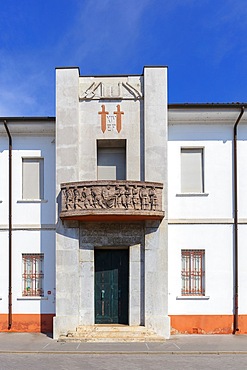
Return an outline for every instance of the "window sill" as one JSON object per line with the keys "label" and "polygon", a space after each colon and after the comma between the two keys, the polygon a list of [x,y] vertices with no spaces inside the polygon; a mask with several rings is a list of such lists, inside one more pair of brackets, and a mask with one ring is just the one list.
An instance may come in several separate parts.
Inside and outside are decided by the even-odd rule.
{"label": "window sill", "polygon": [[210,296],[178,296],[177,295],[176,300],[209,300],[210,298]]}
{"label": "window sill", "polygon": [[193,196],[198,197],[205,197],[209,195],[209,193],[178,193],[177,192],[176,197],[195,197]]}
{"label": "window sill", "polygon": [[32,301],[35,300],[39,301],[44,300],[48,300],[48,297],[46,296],[42,297],[38,296],[25,296],[21,297],[18,297],[17,299],[18,301],[25,300],[23,301],[28,300]]}
{"label": "window sill", "polygon": [[39,199],[23,199],[21,200],[17,200],[17,203],[47,203],[48,201],[49,200]]}

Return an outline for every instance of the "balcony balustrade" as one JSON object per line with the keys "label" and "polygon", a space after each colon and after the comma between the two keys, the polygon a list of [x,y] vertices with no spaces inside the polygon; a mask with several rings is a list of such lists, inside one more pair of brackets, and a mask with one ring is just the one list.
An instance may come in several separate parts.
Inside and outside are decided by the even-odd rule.
{"label": "balcony balustrade", "polygon": [[154,182],[124,181],[100,181],[88,181],[64,183],[61,184],[61,211],[59,216],[63,220],[75,220],[89,222],[94,222],[98,221],[103,222],[159,220],[165,216],[162,210],[162,196],[163,184]]}

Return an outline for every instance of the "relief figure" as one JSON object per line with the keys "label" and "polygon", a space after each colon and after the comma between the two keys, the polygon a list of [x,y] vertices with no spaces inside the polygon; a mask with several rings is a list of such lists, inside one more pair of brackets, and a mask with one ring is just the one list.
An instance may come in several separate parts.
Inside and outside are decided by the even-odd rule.
{"label": "relief figure", "polygon": [[124,205],[126,209],[128,209],[132,207],[132,190],[128,184],[126,184],[125,187],[125,196]]}
{"label": "relief figure", "polygon": [[156,191],[154,186],[152,186],[149,191],[150,202],[151,210],[155,211],[157,206],[157,196]]}
{"label": "relief figure", "polygon": [[115,198],[114,189],[109,185],[106,186],[108,187],[103,187],[102,192],[102,196],[104,204],[107,208],[113,208],[115,205]]}
{"label": "relief figure", "polygon": [[74,196],[73,189],[66,189],[65,192],[65,197],[66,209],[69,210],[74,209]]}
{"label": "relief figure", "polygon": [[149,207],[149,197],[148,190],[145,185],[140,189],[141,208],[143,210],[147,210]]}
{"label": "relief figure", "polygon": [[137,185],[134,185],[132,192],[133,196],[133,205],[135,210],[139,210],[140,208],[140,200],[139,187],[138,189]]}
{"label": "relief figure", "polygon": [[82,209],[82,197],[81,192],[77,189],[79,188],[75,188],[74,191],[74,208],[77,209]]}
{"label": "relief figure", "polygon": [[93,208],[93,201],[91,191],[91,189],[86,187],[83,187],[82,194],[82,195],[84,199],[84,205],[85,209],[92,208]]}
{"label": "relief figure", "polygon": [[105,208],[105,205],[103,204],[103,200],[101,192],[101,189],[96,187],[93,187],[91,190],[91,192],[93,200],[93,204],[94,208]]}

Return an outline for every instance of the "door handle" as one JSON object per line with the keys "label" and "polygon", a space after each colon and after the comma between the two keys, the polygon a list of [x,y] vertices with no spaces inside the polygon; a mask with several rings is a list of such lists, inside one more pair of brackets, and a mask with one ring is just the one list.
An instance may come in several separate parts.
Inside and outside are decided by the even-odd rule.
{"label": "door handle", "polygon": [[101,298],[103,301],[104,298],[105,290],[101,290]]}

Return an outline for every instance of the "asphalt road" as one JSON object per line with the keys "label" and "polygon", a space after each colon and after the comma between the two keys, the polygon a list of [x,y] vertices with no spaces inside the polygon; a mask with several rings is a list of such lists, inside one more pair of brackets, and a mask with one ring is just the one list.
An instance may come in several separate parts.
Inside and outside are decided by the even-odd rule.
{"label": "asphalt road", "polygon": [[72,355],[66,354],[41,354],[34,353],[30,354],[0,354],[0,370],[48,370],[52,369],[75,370],[89,370],[93,369],[102,370],[136,370],[145,370],[150,369],[154,370],[163,369],[201,369],[199,370],[222,369],[240,369],[242,370],[247,369],[247,355],[238,354],[234,355],[226,354],[222,355],[212,354],[205,355],[201,354],[197,355],[167,354],[157,355],[159,354],[122,355],[124,354],[112,355],[105,354],[101,355],[89,355],[76,354]]}

